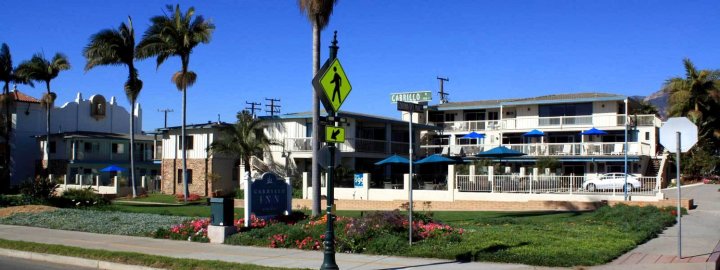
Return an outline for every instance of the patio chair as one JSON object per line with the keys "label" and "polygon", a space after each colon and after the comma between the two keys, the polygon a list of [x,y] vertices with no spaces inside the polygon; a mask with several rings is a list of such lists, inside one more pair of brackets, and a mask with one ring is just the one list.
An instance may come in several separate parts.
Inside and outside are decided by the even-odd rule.
{"label": "patio chair", "polygon": [[567,144],[563,145],[563,147],[562,152],[559,152],[558,155],[571,155],[571,145]]}
{"label": "patio chair", "polygon": [[631,155],[639,155],[639,145],[637,144],[630,144],[628,148],[628,154]]}
{"label": "patio chair", "polygon": [[620,143],[616,143],[615,145],[614,143],[614,148],[612,153],[610,154],[613,155],[623,155],[623,151],[624,145]]}

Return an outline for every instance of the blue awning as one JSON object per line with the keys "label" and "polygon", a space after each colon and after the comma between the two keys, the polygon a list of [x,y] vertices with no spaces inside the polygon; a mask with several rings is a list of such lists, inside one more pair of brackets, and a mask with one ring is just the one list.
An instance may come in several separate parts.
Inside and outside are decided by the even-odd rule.
{"label": "blue awning", "polygon": [[463,139],[478,139],[485,138],[485,135],[483,134],[477,133],[473,131],[466,135],[460,138]]}
{"label": "blue awning", "polygon": [[409,160],[406,158],[396,155],[392,155],[392,156],[375,163],[375,165],[379,165],[396,164],[409,164]]}
{"label": "blue awning", "polygon": [[545,135],[542,131],[535,129],[532,130],[522,135],[522,136],[527,137],[541,137]]}
{"label": "blue awning", "polygon": [[607,133],[606,131],[600,130],[594,127],[590,129],[585,131],[581,132],[582,135],[606,135]]}

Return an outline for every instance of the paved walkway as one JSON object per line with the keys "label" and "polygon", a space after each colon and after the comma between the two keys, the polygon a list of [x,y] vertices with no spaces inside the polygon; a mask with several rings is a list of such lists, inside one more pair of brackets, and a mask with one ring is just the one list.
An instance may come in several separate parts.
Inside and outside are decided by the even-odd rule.
{"label": "paved walkway", "polygon": [[[634,269],[717,269],[713,266],[709,268],[720,257],[720,230],[718,226],[720,222],[720,185],[696,185],[682,188],[682,198],[694,198],[694,203],[697,207],[682,218],[682,258],[678,257],[678,225],[670,227],[657,237],[639,246],[607,265],[598,268],[610,269],[615,267],[628,266]],[[677,188],[663,190],[669,199],[677,199]]]}

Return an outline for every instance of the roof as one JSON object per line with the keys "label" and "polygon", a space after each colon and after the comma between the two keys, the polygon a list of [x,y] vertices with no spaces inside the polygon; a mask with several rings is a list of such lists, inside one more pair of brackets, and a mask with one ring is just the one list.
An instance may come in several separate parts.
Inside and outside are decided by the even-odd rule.
{"label": "roof", "polygon": [[[386,123],[407,125],[407,122],[399,119],[383,116],[374,115],[354,112],[344,111],[338,111],[338,117],[344,117],[348,118],[365,120],[369,121]],[[291,113],[281,115],[269,116],[260,116],[259,118],[268,120],[283,119],[312,119],[312,112],[308,111],[303,112]],[[430,125],[420,124],[415,123],[413,126],[417,127],[421,129],[430,130],[440,130],[441,128],[434,125]],[[327,114],[324,110],[320,113],[322,117],[328,116]]]}
{"label": "roof", "polygon": [[[54,137],[61,137],[65,139],[84,139],[82,138],[91,139],[102,139],[125,140],[129,140],[130,136],[127,134],[98,132],[80,131],[75,131],[73,132],[66,132],[54,133],[49,136]],[[153,141],[155,137],[142,134],[135,134],[134,139],[137,141]],[[47,135],[37,135],[33,137],[39,138],[43,138]]]}
{"label": "roof", "polygon": [[[186,125],[186,129],[208,129],[215,128],[232,125],[232,124],[225,122],[214,122],[208,121],[207,123],[201,124],[192,124]],[[181,126],[171,126],[173,127],[160,128],[156,129],[157,133],[162,133],[160,132],[172,130],[181,129]]]}
{"label": "roof", "polygon": [[37,99],[33,97],[23,93],[16,89],[15,89],[9,93],[13,98],[13,100],[18,102],[35,103],[40,103],[40,100]]}
{"label": "roof", "polygon": [[507,105],[518,105],[541,104],[572,103],[581,102],[604,101],[621,101],[627,98],[626,96],[606,93],[589,92],[587,93],[580,93],[558,94],[540,96],[534,97],[509,99],[489,100],[485,100],[462,102],[452,102],[431,106],[440,111],[464,109],[474,109],[497,108]]}

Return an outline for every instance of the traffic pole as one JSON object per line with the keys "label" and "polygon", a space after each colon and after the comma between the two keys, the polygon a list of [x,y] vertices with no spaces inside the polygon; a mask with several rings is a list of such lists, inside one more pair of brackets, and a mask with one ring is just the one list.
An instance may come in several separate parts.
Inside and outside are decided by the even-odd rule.
{"label": "traffic pole", "polygon": [[[339,269],[335,259],[335,250],[334,217],[332,213],[332,209],[334,202],[334,178],[335,156],[335,149],[336,151],[335,143],[328,142],[329,156],[329,164],[327,168],[328,174],[326,198],[326,214],[327,228],[324,241],[324,256],[323,263],[321,267],[322,270],[332,270]],[[334,116],[334,113],[328,115]]]}
{"label": "traffic pole", "polygon": [[413,225],[412,221],[413,203],[413,170],[413,139],[412,122],[413,112],[411,109],[409,112],[409,159],[408,157],[409,163],[409,179],[408,184],[409,182],[408,193],[408,213],[409,241],[409,245],[412,245],[412,234],[413,230],[412,225]]}
{"label": "traffic pole", "polygon": [[682,238],[681,207],[681,170],[680,172],[681,164],[681,136],[681,132],[676,132],[677,140],[676,161],[677,181],[677,212],[678,234],[678,258],[682,258],[682,248],[681,243]]}

